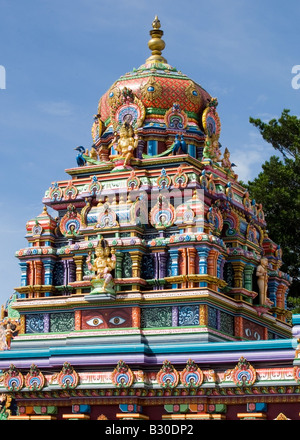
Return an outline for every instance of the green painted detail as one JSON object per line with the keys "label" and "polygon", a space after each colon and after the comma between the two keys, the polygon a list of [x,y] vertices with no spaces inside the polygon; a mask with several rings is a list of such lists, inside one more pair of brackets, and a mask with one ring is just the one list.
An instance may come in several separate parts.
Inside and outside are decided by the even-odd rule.
{"label": "green painted detail", "polygon": [[35,413],[35,414],[39,415],[43,414],[54,415],[52,414],[57,414],[58,411],[56,406],[45,406],[47,407],[41,406],[34,406],[33,409]]}
{"label": "green painted detail", "polygon": [[8,314],[8,318],[20,319],[20,315],[18,311],[12,308],[14,303],[17,299],[17,295],[15,294],[13,294],[10,299],[7,308]]}
{"label": "green painted detail", "polygon": [[50,332],[56,333],[74,331],[75,321],[75,317],[73,312],[65,312],[63,313],[51,313],[50,316]]}
{"label": "green painted detail", "polygon": [[223,404],[216,404],[212,405],[209,405],[208,408],[208,412],[211,413],[216,413],[220,414],[221,413],[226,413],[227,411],[227,405]]}
{"label": "green painted detail", "polygon": [[172,307],[154,307],[150,308],[145,308],[141,310],[141,326],[144,328],[167,327],[172,327]]}
{"label": "green painted detail", "polygon": [[149,155],[143,154],[143,157],[144,159],[157,158],[165,156],[171,153],[173,148],[173,143],[170,148],[161,153],[161,154],[153,156],[154,155]]}
{"label": "green painted detail", "polygon": [[174,407],[175,405],[171,404],[167,404],[169,405],[164,405],[164,408],[166,412],[171,413],[184,413],[182,414],[189,412],[189,404],[184,404],[176,405],[176,406],[176,410]]}

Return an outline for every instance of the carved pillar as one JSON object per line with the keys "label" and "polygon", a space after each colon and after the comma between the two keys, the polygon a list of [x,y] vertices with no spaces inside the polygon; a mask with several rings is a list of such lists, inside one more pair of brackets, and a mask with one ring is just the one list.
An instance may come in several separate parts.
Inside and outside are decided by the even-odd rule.
{"label": "carved pillar", "polygon": [[73,258],[74,262],[76,266],[76,281],[82,281],[83,277],[83,266],[84,256],[82,255],[75,255]]}
{"label": "carved pillar", "polygon": [[63,260],[64,270],[64,285],[66,286],[71,282],[72,282],[76,281],[76,265],[73,260],[67,259],[68,260]]}
{"label": "carved pillar", "polygon": [[[47,285],[52,285],[53,283],[53,271],[55,263],[53,260],[45,260],[43,261],[44,267],[44,284]],[[51,294],[51,292],[49,291],[44,293],[45,296],[50,296]]]}
{"label": "carved pillar", "polygon": [[102,146],[98,149],[99,159],[102,162],[107,162],[109,161],[109,157],[110,151],[106,146]]}
{"label": "carved pillar", "polygon": [[178,249],[171,249],[170,248],[169,253],[171,260],[171,275],[173,276],[177,276],[179,272],[178,263],[178,253],[179,255]]}
{"label": "carved pillar", "polygon": [[[219,253],[217,250],[213,249],[209,252],[207,259],[207,273],[212,276],[217,276],[217,262],[219,254]],[[218,285],[216,284],[211,283],[210,282],[209,287],[214,290],[218,290]]]}
{"label": "carved pillar", "polygon": [[73,282],[76,280],[76,266],[73,260],[68,260],[68,283]]}
{"label": "carved pillar", "polygon": [[273,303],[273,307],[277,307],[277,297],[276,293],[279,285],[279,281],[270,277],[268,283],[269,298]]}
{"label": "carved pillar", "polygon": [[207,259],[207,272],[209,275],[216,276],[217,274],[217,260],[219,253],[219,252],[213,249],[209,252]]}
{"label": "carved pillar", "polygon": [[232,262],[232,264],[234,271],[234,287],[237,288],[243,288],[243,274],[245,265],[246,264],[240,261],[238,262]]}
{"label": "carved pillar", "polygon": [[[155,252],[151,255],[153,255],[153,259],[154,273],[154,279],[158,279],[159,277],[159,267],[158,254],[159,253]],[[157,287],[153,288],[156,289],[156,288]]]}
{"label": "carved pillar", "polygon": [[226,262],[224,255],[220,254],[219,255],[217,261],[217,277],[220,279],[224,279],[223,268],[224,270],[225,260]]}
{"label": "carved pillar", "polygon": [[[190,274],[192,275],[196,273],[196,258],[197,252],[195,248],[189,248],[187,249],[188,257],[188,274]],[[190,281],[188,284],[188,287],[194,287],[194,282]]]}
{"label": "carved pillar", "polygon": [[[179,272],[179,264],[178,266],[179,253],[178,249],[171,248],[169,251],[169,253],[171,261],[171,276],[178,276]],[[177,288],[177,285],[175,284],[172,285],[173,288]]]}
{"label": "carved pillar", "polygon": [[44,327],[44,333],[46,333],[50,332],[50,317],[49,313],[45,313],[43,317]]}
{"label": "carved pillar", "polygon": [[[209,252],[209,248],[205,247],[200,247],[202,248],[197,248],[197,251],[199,259],[199,274],[207,274],[207,259]],[[207,287],[207,282],[200,282],[199,285],[199,287]]]}
{"label": "carved pillar", "polygon": [[197,251],[199,258],[199,274],[207,274],[207,259],[209,252],[209,248],[204,247],[202,248],[198,248]]}
{"label": "carved pillar", "polygon": [[81,310],[75,310],[75,324],[74,329],[76,330],[80,330],[81,328]]}
{"label": "carved pillar", "polygon": [[44,283],[46,285],[52,285],[53,283],[53,271],[55,263],[53,260],[45,260],[43,261],[45,270]]}
{"label": "carved pillar", "polygon": [[235,316],[234,321],[234,333],[236,337],[242,339],[243,337],[243,318],[240,316]]}
{"label": "carved pillar", "polygon": [[[187,275],[188,273],[188,268],[187,253],[187,249],[185,248],[179,250],[179,271],[181,275]],[[186,288],[187,286],[187,284],[188,283],[184,282],[181,284],[181,288]]]}
{"label": "carved pillar", "polygon": [[122,278],[122,265],[124,254],[123,252],[116,252],[116,259],[115,274],[115,278]]}
{"label": "carved pillar", "polygon": [[142,253],[139,251],[131,251],[130,254],[132,262],[132,277],[135,278],[140,278],[141,274],[141,267]]}
{"label": "carved pillar", "polygon": [[285,311],[286,293],[288,286],[284,284],[280,284],[278,287],[276,297],[276,303],[277,307],[279,310],[277,316],[281,321],[285,321],[285,317],[284,313],[279,313]]}
{"label": "carved pillar", "polygon": [[27,285],[34,285],[34,272],[33,261],[28,261],[27,264]]}
{"label": "carved pillar", "polygon": [[[165,251],[163,252],[158,253],[158,263],[159,275],[159,279],[163,279],[166,277],[167,271],[167,262],[168,256],[166,252]],[[160,286],[160,289],[163,289],[164,287],[165,286]]]}
{"label": "carved pillar", "polygon": [[255,267],[251,265],[246,265],[244,269],[244,286],[246,290],[252,291],[253,290],[252,281],[253,274]]}
{"label": "carved pillar", "polygon": [[173,306],[172,309],[172,327],[178,326],[178,308],[177,306]]}
{"label": "carved pillar", "polygon": [[137,153],[136,152],[137,156],[138,159],[142,159],[143,158],[142,156],[145,145],[145,141],[141,139],[138,140]]}
{"label": "carved pillar", "polygon": [[20,317],[20,329],[19,334],[25,334],[26,331],[26,327],[25,323],[26,325],[25,319],[26,319],[24,314],[23,313]]}
{"label": "carved pillar", "polygon": [[200,304],[199,309],[199,325],[207,327],[208,323],[208,306],[205,304]]}
{"label": "carved pillar", "polygon": [[36,285],[40,285],[44,284],[43,275],[43,265],[42,261],[34,261],[35,276],[34,283]]}
{"label": "carved pillar", "polygon": [[19,265],[21,269],[21,286],[26,286],[27,284],[27,262],[20,262]]}
{"label": "carved pillar", "polygon": [[140,307],[133,307],[132,310],[132,326],[138,328],[142,327],[141,326],[141,316]]}
{"label": "carved pillar", "polygon": [[[117,279],[121,279],[123,274],[122,271],[122,267],[124,255],[124,253],[119,251],[114,255],[116,255],[116,259],[115,274],[115,278]],[[115,287],[116,291],[120,291],[121,287],[122,286],[116,285]]]}

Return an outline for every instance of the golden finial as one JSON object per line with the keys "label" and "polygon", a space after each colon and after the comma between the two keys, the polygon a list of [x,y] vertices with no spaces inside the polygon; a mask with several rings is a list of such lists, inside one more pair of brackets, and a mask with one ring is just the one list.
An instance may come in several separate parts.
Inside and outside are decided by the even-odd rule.
{"label": "golden finial", "polygon": [[160,28],[161,26],[160,21],[156,15],[155,18],[153,22],[152,23],[152,28],[153,28],[150,32],[151,40],[149,40],[148,45],[149,49],[152,51],[152,55],[146,60],[146,63],[153,62],[158,62],[167,63],[167,60],[161,55],[162,51],[165,47],[165,42],[162,40],[163,32]]}

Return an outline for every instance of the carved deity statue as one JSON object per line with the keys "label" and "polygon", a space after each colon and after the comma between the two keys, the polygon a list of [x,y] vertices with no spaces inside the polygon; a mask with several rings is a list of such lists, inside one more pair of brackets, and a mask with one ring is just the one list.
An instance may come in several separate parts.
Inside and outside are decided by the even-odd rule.
{"label": "carved deity statue", "polygon": [[215,136],[209,137],[207,134],[205,142],[205,146],[203,150],[203,158],[212,160],[214,162],[218,162],[222,159],[221,158],[220,144],[218,140]]}
{"label": "carved deity statue", "polygon": [[229,172],[236,180],[238,176],[234,173],[232,167],[237,165],[232,163],[230,157],[230,153],[227,147],[226,147],[224,151],[223,158],[222,157],[221,163],[222,167]]}
{"label": "carved deity statue", "polygon": [[227,169],[231,169],[231,165],[230,154],[229,150],[226,147],[225,149],[222,160],[221,161],[222,166]]}
{"label": "carved deity statue", "polygon": [[259,300],[261,305],[270,305],[273,303],[267,298],[268,278],[268,259],[266,258],[261,258],[260,263],[257,268],[256,273],[259,292]]}
{"label": "carved deity statue", "polygon": [[96,286],[96,291],[92,291],[91,293],[108,292],[114,293],[114,286],[113,277],[111,273],[115,268],[116,263],[115,250],[107,245],[104,240],[101,240],[95,250],[95,258],[93,263],[91,263],[91,255],[88,256],[87,261],[88,269],[96,273],[91,282],[94,287]]}
{"label": "carved deity statue", "polygon": [[120,130],[119,134],[119,138],[117,141],[117,137],[116,133],[113,140],[110,145],[110,147],[114,145],[116,150],[119,154],[110,156],[111,159],[119,159],[123,160],[123,166],[125,167],[130,166],[130,162],[133,156],[134,151],[138,145],[138,137],[137,133],[133,129],[131,124],[127,122],[124,122]]}

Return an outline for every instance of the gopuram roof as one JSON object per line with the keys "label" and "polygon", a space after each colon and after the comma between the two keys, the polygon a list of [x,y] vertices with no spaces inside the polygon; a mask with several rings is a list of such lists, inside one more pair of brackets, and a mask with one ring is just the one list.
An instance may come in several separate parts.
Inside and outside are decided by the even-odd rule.
{"label": "gopuram roof", "polygon": [[[286,301],[291,278],[281,271],[282,257],[281,247],[269,237],[262,205],[251,198],[240,183],[228,149],[220,144],[221,124],[217,109],[218,101],[193,80],[169,65],[162,54],[165,45],[159,19],[155,16],[150,33],[149,47],[151,54],[144,64],[119,78],[100,99],[92,123],[92,146],[73,146],[78,155],[66,172],[66,180],[52,182],[43,196],[43,211],[29,220],[26,225],[27,246],[15,252],[21,271],[21,283],[1,310],[0,387],[2,398],[0,418],[5,419],[191,419],[231,419],[296,417],[300,376],[298,337],[299,317],[293,316],[294,332]],[[285,401],[288,414],[275,406]],[[47,213],[51,207],[55,215]]]}

